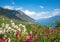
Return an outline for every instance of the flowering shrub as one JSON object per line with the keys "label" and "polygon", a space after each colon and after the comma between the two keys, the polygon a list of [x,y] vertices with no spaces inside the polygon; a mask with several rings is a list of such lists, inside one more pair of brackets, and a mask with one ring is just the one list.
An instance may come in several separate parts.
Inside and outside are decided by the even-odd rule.
{"label": "flowering shrub", "polygon": [[1,19],[0,18],[1,23],[0,21],[0,42],[60,42],[60,27],[58,28],[50,29],[49,27],[37,25],[35,24],[23,23],[25,22],[21,23],[13,20],[7,19],[3,19],[5,18]]}

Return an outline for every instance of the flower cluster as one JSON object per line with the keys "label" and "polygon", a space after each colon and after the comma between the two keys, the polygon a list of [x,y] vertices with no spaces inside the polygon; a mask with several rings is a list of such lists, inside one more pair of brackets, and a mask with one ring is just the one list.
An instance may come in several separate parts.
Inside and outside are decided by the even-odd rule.
{"label": "flower cluster", "polygon": [[34,24],[27,23],[29,24],[25,23],[15,22],[16,21],[12,20],[7,19],[7,21],[4,17],[3,19],[0,20],[2,20],[0,24],[1,24],[0,27],[0,42],[60,42],[59,39],[60,41],[60,27],[58,28],[50,29],[50,28],[46,26],[42,26]]}

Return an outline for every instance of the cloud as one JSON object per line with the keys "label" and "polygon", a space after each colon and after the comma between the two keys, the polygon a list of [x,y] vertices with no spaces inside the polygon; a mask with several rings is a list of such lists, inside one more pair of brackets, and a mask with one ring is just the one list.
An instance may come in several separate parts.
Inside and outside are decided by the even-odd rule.
{"label": "cloud", "polygon": [[40,6],[40,8],[44,8],[44,6]]}
{"label": "cloud", "polygon": [[20,10],[24,12],[26,15],[31,16],[35,14],[35,12],[34,11],[24,10],[21,6],[20,8],[16,8],[16,10]]}
{"label": "cloud", "polygon": [[9,9],[14,9],[14,7],[12,6],[5,6],[2,8]]}
{"label": "cloud", "polygon": [[52,16],[47,16],[49,17],[45,16],[50,13],[48,11],[42,12],[37,12],[26,10],[22,11],[27,15],[35,19],[36,20],[43,18],[48,18]]}
{"label": "cloud", "polygon": [[37,11],[33,17],[33,18],[37,20],[40,19],[47,18],[51,17],[46,15],[50,13],[51,12],[46,11],[44,12],[38,12],[37,14]]}
{"label": "cloud", "polygon": [[26,10],[24,10],[24,13],[30,16],[37,14],[36,13],[32,11]]}
{"label": "cloud", "polygon": [[36,16],[40,16],[45,15],[49,13],[48,11],[43,12],[45,11],[41,12],[40,11],[37,15],[36,13]]}
{"label": "cloud", "polygon": [[22,11],[27,15],[28,15],[36,20],[41,19],[48,18],[58,15],[60,15],[60,9],[55,9],[51,11],[46,11],[38,12],[26,10]]}
{"label": "cloud", "polygon": [[43,18],[48,18],[52,16],[47,16],[49,17],[45,16],[49,14],[49,11],[38,12],[27,10],[22,9],[24,8],[16,8],[16,10],[21,10],[22,11],[27,15],[31,17],[36,20]]}
{"label": "cloud", "polygon": [[54,9],[56,12],[57,10],[60,11],[60,9]]}
{"label": "cloud", "polygon": [[21,7],[19,8],[15,8],[15,10],[19,10],[23,11],[23,8]]}
{"label": "cloud", "polygon": [[53,16],[60,15],[60,9],[54,9],[53,13],[52,11]]}
{"label": "cloud", "polygon": [[[15,10],[21,10],[22,11],[27,15],[31,17],[36,20],[41,19],[48,18],[58,15],[60,15],[60,9],[55,9],[51,11],[47,11],[37,12],[28,10],[24,10],[23,7],[18,7],[20,8],[15,8]],[[10,9],[14,9],[14,7],[12,6],[4,6],[4,8]]]}

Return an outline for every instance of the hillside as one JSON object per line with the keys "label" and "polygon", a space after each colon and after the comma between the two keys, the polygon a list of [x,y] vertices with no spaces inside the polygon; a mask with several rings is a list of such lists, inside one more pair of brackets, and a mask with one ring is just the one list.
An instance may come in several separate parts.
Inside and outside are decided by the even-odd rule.
{"label": "hillside", "polygon": [[50,24],[53,24],[54,27],[56,21],[59,20],[60,22],[60,15],[55,15],[57,16],[54,16],[50,18],[44,19],[40,19],[36,21],[38,24],[46,25],[46,26]]}
{"label": "hillside", "polygon": [[4,15],[0,15],[0,42],[59,42],[60,38],[60,27],[56,27],[53,29],[50,28],[50,27],[38,25],[36,24],[32,24],[25,22],[21,22],[14,19],[11,19],[7,17]]}
{"label": "hillside", "polygon": [[5,9],[1,7],[0,8],[0,15],[5,15],[7,17],[14,19],[20,20],[21,21],[32,22],[35,20],[33,19],[25,14],[25,13],[19,10],[15,10]]}

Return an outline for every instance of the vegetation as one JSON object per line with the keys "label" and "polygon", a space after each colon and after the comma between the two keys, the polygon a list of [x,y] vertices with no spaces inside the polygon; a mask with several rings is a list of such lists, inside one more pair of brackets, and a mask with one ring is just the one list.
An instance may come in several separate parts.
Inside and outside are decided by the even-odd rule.
{"label": "vegetation", "polygon": [[60,26],[60,21],[58,20],[57,19],[56,24],[59,28]]}
{"label": "vegetation", "polygon": [[[50,27],[38,25],[36,24],[34,24],[23,22],[18,21],[14,19],[10,19],[2,15],[0,17],[0,42],[60,42],[60,27],[55,27],[54,29],[50,29]],[[59,26],[59,25],[58,21],[56,24]]]}

